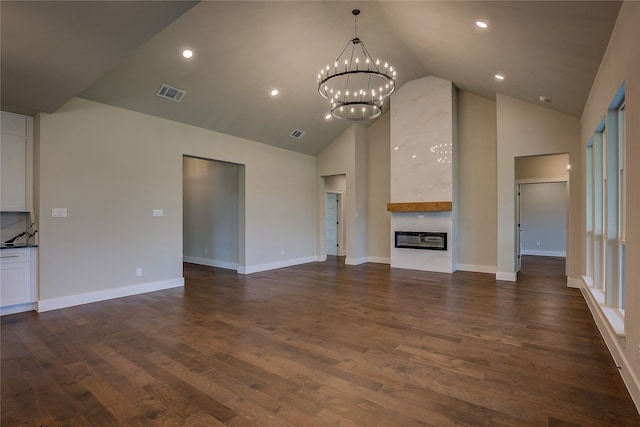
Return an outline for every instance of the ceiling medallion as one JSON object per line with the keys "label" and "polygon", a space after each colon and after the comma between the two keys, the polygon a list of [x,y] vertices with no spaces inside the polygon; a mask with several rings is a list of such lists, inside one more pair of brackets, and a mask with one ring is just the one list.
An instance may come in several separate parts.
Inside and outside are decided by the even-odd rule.
{"label": "ceiling medallion", "polygon": [[355,9],[351,12],[354,16],[354,38],[349,41],[334,63],[323,68],[317,76],[319,94],[330,102],[330,112],[333,117],[346,120],[363,120],[378,117],[381,113],[384,102],[395,90],[396,71],[386,61],[383,66],[379,60],[374,61],[365,46],[363,41],[357,36],[357,17],[361,10]]}

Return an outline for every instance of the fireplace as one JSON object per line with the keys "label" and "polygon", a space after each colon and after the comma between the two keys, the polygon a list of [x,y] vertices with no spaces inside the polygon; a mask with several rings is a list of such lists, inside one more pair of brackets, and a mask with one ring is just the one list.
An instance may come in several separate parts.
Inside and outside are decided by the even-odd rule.
{"label": "fireplace", "polygon": [[436,250],[447,251],[447,233],[443,232],[424,232],[402,231],[395,231],[395,248],[423,249],[430,250]]}

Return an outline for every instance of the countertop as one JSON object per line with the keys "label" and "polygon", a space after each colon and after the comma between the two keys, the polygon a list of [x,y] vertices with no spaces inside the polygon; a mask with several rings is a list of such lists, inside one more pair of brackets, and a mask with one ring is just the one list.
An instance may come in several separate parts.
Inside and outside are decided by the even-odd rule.
{"label": "countertop", "polygon": [[37,248],[38,246],[34,244],[22,245],[17,245],[3,244],[1,245],[0,246],[0,250],[11,249],[16,249],[33,248]]}

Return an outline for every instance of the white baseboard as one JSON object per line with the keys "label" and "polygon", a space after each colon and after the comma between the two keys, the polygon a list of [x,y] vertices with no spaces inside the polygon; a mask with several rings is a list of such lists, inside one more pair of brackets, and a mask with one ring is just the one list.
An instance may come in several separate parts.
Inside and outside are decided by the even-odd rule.
{"label": "white baseboard", "polygon": [[497,267],[495,266],[478,265],[462,264],[457,264],[457,270],[472,272],[489,273],[495,274],[497,271]]}
{"label": "white baseboard", "polygon": [[326,254],[324,255],[320,255],[315,257],[315,261],[318,262],[323,262],[327,261],[327,256]]}
{"label": "white baseboard", "polygon": [[[626,358],[621,338],[615,331],[602,311],[598,303],[588,288],[585,282],[581,281],[580,289],[598,329],[606,344],[610,353],[619,369],[624,382],[633,400],[638,411],[640,412],[640,381],[637,374],[632,370],[632,366]],[[631,354],[635,353],[632,348]]]}
{"label": "white baseboard", "polygon": [[496,280],[506,281],[510,281],[515,282],[517,279],[517,273],[515,272],[496,272]]}
{"label": "white baseboard", "polygon": [[345,264],[348,265],[358,265],[363,264],[367,262],[367,257],[355,258],[351,258],[347,257],[346,259],[345,257]]}
{"label": "white baseboard", "polygon": [[86,293],[54,298],[40,300],[37,304],[37,312],[44,312],[64,308],[123,297],[161,290],[184,286],[184,278],[178,278],[127,286]]}
{"label": "white baseboard", "polygon": [[186,256],[184,256],[183,259],[184,262],[220,268],[236,270],[238,269],[238,264],[230,262],[201,258]]}
{"label": "white baseboard", "polygon": [[555,251],[533,250],[527,250],[523,249],[521,252],[522,255],[544,256],[559,257],[566,257],[566,251]]}
{"label": "white baseboard", "polygon": [[0,308],[0,316],[8,315],[13,314],[36,310],[36,303],[27,303],[23,304],[19,304]]}
{"label": "white baseboard", "polygon": [[375,263],[386,264],[391,264],[390,257],[380,257],[368,256],[366,262]]}
{"label": "white baseboard", "polygon": [[294,259],[290,259],[281,261],[250,266],[242,267],[244,266],[238,266],[237,270],[239,274],[248,274],[281,268],[318,261],[317,256],[309,256],[311,257],[306,257]]}
{"label": "white baseboard", "polygon": [[578,279],[567,277],[567,287],[572,288],[580,288],[582,287],[582,283],[581,279]]}

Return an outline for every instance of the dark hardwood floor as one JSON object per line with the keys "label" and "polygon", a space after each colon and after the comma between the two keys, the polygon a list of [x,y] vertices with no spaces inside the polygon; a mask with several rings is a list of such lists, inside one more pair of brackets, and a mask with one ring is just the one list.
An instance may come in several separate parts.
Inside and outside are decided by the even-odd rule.
{"label": "dark hardwood floor", "polygon": [[293,425],[398,426],[403,425],[454,426],[640,426],[640,417],[595,326],[580,292],[565,286],[564,258],[526,257],[518,283],[496,282],[492,274],[460,272],[451,275],[392,269],[385,265],[343,266],[337,259],[244,276],[228,270],[185,264],[185,287],[38,314],[25,313],[1,317],[1,426],[232,426]]}

